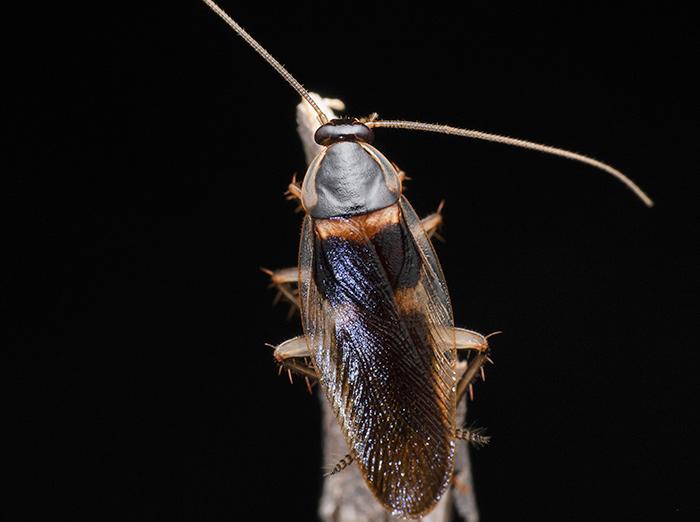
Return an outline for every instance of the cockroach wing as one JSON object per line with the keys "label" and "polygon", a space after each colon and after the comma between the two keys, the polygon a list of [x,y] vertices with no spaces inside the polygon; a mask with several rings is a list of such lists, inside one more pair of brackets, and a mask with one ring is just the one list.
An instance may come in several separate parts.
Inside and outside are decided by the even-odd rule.
{"label": "cockroach wing", "polygon": [[398,204],[360,216],[318,219],[307,216],[303,225],[299,267],[303,325],[322,388],[339,423],[349,448],[367,484],[379,501],[396,515],[415,517],[430,511],[449,485],[454,461],[455,377],[456,354],[452,314],[445,283],[435,254],[412,208],[403,198]]}

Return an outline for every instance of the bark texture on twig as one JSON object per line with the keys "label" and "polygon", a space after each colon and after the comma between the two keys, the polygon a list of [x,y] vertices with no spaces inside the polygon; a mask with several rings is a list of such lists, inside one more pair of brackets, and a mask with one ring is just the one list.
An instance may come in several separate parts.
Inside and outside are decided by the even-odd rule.
{"label": "bark texture on twig", "polygon": [[[387,522],[401,519],[390,515],[373,496],[367,487],[354,463],[342,471],[324,479],[323,489],[319,507],[319,516],[323,522]],[[455,480],[453,485],[430,514],[421,519],[425,522],[448,522],[452,520],[453,506],[458,514],[468,522],[477,522],[479,518],[473,486],[467,442],[456,440]],[[329,471],[349,452],[339,426],[324,397],[319,394],[323,414],[322,427],[324,462],[324,471]],[[304,148],[307,164],[319,153],[322,147],[314,142],[313,136],[319,125],[315,112],[307,102],[303,101],[297,107],[297,129]],[[329,118],[335,118],[334,110],[344,110],[344,105],[340,100],[323,98],[314,93],[309,93]],[[457,417],[457,426],[463,425],[466,414],[466,400],[458,406]]]}

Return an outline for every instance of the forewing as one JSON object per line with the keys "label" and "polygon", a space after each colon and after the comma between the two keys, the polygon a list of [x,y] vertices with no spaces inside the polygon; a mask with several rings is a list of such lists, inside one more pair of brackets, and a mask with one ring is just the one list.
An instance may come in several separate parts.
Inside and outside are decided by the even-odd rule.
{"label": "forewing", "polygon": [[451,311],[443,278],[430,244],[411,208],[405,203],[395,207],[397,221],[388,228],[370,232],[362,219],[352,218],[337,220],[339,234],[321,237],[312,219],[308,216],[304,223],[300,253],[300,284],[303,322],[313,359],[327,398],[364,477],[377,498],[397,515],[417,516],[430,510],[449,484],[453,463],[453,440],[455,411],[454,374],[455,353]]}

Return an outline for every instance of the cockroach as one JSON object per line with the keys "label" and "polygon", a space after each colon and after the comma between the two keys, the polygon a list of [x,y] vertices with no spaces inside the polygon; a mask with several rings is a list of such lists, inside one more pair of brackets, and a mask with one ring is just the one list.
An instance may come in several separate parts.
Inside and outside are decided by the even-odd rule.
{"label": "cockroach", "polygon": [[[421,221],[402,193],[403,173],[373,145],[375,128],[394,128],[442,133],[496,142],[531,149],[582,162],[607,172],[626,184],[646,205],[652,206],[652,200],[629,178],[609,165],[574,152],[514,138],[450,126],[407,121],[343,118],[330,119],[303,86],[271,55],[212,0],[202,0],[285,79],[315,111],[320,124],[313,137],[321,150],[310,164],[301,185],[294,182],[288,187],[290,196],[299,200],[305,213],[301,236],[298,268],[269,272],[273,281],[300,309],[304,335],[284,342],[275,348],[275,357],[288,369],[318,382],[343,433],[349,452],[333,471],[340,471],[354,460],[374,497],[394,515],[415,518],[430,512],[447,489],[453,475],[456,439],[486,442],[477,432],[456,426],[456,406],[489,354],[487,337],[455,326],[446,281],[429,237],[441,221],[439,212]],[[476,354],[468,364],[459,363],[457,353],[466,349]]]}

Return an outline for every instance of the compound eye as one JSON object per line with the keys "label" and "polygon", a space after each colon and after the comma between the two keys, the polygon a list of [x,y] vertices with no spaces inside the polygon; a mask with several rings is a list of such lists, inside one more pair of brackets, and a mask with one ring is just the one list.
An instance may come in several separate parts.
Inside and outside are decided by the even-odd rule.
{"label": "compound eye", "polygon": [[314,135],[314,139],[317,144],[322,145],[327,145],[331,143],[335,134],[333,126],[329,123],[323,125],[317,129]]}
{"label": "compound eye", "polygon": [[368,143],[372,143],[374,138],[373,132],[370,128],[355,120],[346,120],[336,119],[319,127],[314,136],[314,141],[320,145],[328,146],[333,143],[341,141],[360,141]]}
{"label": "compound eye", "polygon": [[371,128],[368,127],[363,124],[359,123],[354,125],[356,132],[356,139],[363,142],[371,144],[374,140],[374,134]]}

